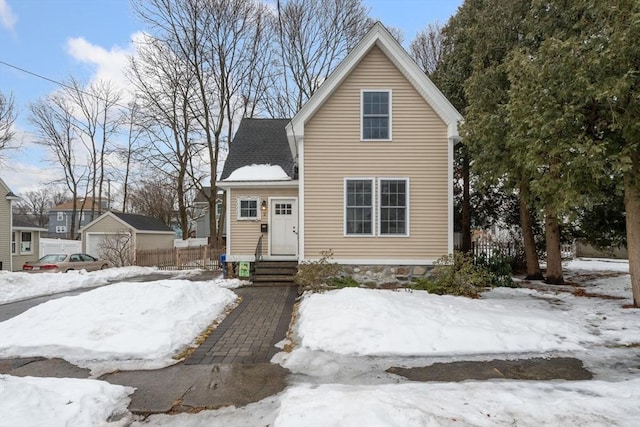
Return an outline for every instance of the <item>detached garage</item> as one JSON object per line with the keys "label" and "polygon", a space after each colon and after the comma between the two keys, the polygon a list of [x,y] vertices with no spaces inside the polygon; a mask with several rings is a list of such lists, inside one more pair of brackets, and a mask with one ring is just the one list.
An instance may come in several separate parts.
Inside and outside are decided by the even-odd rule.
{"label": "detached garage", "polygon": [[175,231],[155,218],[141,215],[113,212],[105,213],[81,229],[83,252],[98,257],[107,259],[117,265],[130,265],[135,258],[135,251],[139,250],[160,249],[172,249],[175,236]]}

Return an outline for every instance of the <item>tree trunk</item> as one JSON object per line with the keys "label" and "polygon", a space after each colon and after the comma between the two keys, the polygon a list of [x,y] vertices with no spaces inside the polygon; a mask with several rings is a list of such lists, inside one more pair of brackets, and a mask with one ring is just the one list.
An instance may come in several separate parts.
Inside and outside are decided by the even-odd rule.
{"label": "tree trunk", "polygon": [[218,249],[222,249],[223,245],[223,236],[225,227],[226,209],[226,194],[222,199],[221,213],[219,214],[217,225],[218,223],[219,237],[220,243]]}
{"label": "tree trunk", "polygon": [[471,252],[471,218],[470,195],[470,162],[468,150],[465,144],[462,147],[462,163],[463,185],[462,216],[462,252],[467,253]]}
{"label": "tree trunk", "polygon": [[640,155],[631,158],[633,163],[631,170],[625,174],[624,182],[625,196],[625,205],[628,255],[631,278],[633,302],[633,307],[640,308],[640,184]]}
{"label": "tree trunk", "polygon": [[553,284],[564,284],[562,266],[562,261],[560,243],[560,231],[557,217],[553,212],[553,210],[548,210],[545,217],[546,256],[547,260],[546,283]]}
{"label": "tree trunk", "polygon": [[541,272],[538,258],[532,224],[531,214],[529,208],[529,191],[528,182],[523,179],[520,183],[519,200],[521,228],[522,229],[526,266],[526,279],[531,280],[543,280],[544,278]]}

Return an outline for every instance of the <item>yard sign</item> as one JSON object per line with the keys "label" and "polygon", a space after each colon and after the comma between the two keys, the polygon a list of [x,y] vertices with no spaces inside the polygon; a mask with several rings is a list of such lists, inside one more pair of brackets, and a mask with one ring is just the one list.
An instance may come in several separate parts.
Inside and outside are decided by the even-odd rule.
{"label": "yard sign", "polygon": [[250,274],[250,263],[246,261],[243,261],[239,263],[239,277],[249,278]]}

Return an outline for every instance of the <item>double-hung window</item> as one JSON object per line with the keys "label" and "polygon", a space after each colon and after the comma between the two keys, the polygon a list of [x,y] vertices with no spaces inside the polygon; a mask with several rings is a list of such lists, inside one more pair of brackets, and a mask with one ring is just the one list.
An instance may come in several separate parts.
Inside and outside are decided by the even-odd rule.
{"label": "double-hung window", "polygon": [[362,119],[361,136],[362,140],[391,140],[391,90],[363,90],[361,93],[361,111]]}
{"label": "double-hung window", "polygon": [[259,198],[255,197],[247,197],[243,198],[239,198],[238,201],[237,212],[237,216],[238,220],[260,220],[261,218],[260,210],[259,205]]}
{"label": "double-hung window", "polygon": [[373,235],[373,179],[345,179],[345,235],[352,236],[369,236]]}
{"label": "double-hung window", "polygon": [[376,180],[372,178],[346,178],[345,183],[345,226],[345,236],[409,236],[409,178],[380,178]]}
{"label": "double-hung window", "polygon": [[28,254],[32,253],[32,233],[30,232],[23,232],[25,231],[21,232],[21,240],[20,253],[23,254]]}
{"label": "double-hung window", "polygon": [[405,236],[408,234],[407,219],[408,197],[408,179],[379,179],[379,235],[388,235]]}

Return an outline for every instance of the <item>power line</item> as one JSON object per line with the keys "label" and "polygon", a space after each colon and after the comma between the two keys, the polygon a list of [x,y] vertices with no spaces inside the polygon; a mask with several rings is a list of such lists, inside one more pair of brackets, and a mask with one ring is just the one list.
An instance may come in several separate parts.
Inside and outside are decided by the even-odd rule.
{"label": "power line", "polygon": [[[65,83],[45,76],[37,73],[0,60],[0,64],[7,66],[16,70],[35,77],[55,84],[70,90],[76,91],[84,95],[92,97],[104,102],[109,102],[108,100],[101,97],[95,94],[90,93],[78,88],[69,85]],[[117,103],[113,103],[113,105],[132,111],[131,107],[122,105]]]}

